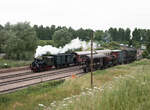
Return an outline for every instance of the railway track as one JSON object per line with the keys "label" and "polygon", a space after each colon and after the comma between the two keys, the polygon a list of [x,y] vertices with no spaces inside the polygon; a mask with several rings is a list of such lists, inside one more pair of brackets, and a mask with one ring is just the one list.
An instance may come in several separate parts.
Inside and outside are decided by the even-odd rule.
{"label": "railway track", "polygon": [[21,75],[19,76],[24,75],[28,73],[32,74],[31,73],[31,70],[23,70],[21,71],[17,71],[4,73],[0,73],[0,79],[9,78],[10,77],[17,76]]}
{"label": "railway track", "polygon": [[4,69],[0,69],[0,74],[11,72],[13,72],[25,70],[29,70],[29,66],[25,66],[21,67],[16,67]]}
{"label": "railway track", "polygon": [[37,73],[33,73],[30,71],[31,72],[21,73],[14,74],[16,73],[10,74],[8,76],[8,72],[6,75],[0,76],[0,94],[2,94],[12,92],[22,88],[27,87],[31,85],[32,85],[43,82],[50,80],[62,79],[63,78],[71,76],[73,74],[80,74],[84,72],[77,66],[73,67],[65,68],[62,69],[49,71]]}

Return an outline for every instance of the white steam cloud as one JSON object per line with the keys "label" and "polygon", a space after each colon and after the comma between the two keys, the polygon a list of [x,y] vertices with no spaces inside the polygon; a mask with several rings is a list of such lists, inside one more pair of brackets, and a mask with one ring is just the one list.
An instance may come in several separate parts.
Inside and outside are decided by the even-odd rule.
{"label": "white steam cloud", "polygon": [[[40,46],[38,46],[36,50],[35,57],[36,58],[43,55],[47,53],[56,54],[61,53],[65,53],[67,51],[72,49],[72,50],[76,49],[81,48],[84,50],[88,50],[86,49],[90,48],[91,44],[90,42],[87,43],[86,41],[82,41],[78,38],[74,39],[73,39],[70,43],[65,45],[62,49],[62,47],[57,48],[50,45]],[[93,43],[93,47],[96,48],[97,46],[97,44],[95,43]]]}

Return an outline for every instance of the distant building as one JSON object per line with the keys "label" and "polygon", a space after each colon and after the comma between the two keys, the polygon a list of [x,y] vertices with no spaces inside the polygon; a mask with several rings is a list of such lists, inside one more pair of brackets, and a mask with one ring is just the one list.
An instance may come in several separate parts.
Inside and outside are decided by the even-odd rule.
{"label": "distant building", "polygon": [[144,50],[146,49],[146,46],[142,45],[141,44],[141,49]]}

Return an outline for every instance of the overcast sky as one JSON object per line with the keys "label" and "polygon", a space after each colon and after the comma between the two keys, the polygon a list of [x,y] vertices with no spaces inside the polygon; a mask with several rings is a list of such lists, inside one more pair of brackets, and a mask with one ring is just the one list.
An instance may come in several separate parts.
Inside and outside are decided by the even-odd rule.
{"label": "overcast sky", "polygon": [[0,0],[0,24],[4,25],[8,21],[12,24],[19,22],[29,21],[32,25],[35,24],[40,25],[49,26],[53,24],[57,26],[65,26],[69,27],[70,26],[76,29],[77,29],[81,27],[86,28],[90,28],[95,30],[98,29],[107,29],[110,27],[120,27],[125,28],[130,27],[128,28],[134,29],[135,27],[140,28],[150,28],[150,1],[148,0]]}

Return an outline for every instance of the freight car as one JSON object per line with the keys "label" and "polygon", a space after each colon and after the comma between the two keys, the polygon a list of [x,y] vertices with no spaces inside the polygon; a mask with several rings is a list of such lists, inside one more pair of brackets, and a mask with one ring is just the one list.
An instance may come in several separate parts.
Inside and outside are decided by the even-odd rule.
{"label": "freight car", "polygon": [[[86,55],[90,55],[91,53],[91,51],[80,51],[78,52],[74,52],[75,56],[75,60],[74,58],[75,62],[75,64],[77,65],[81,65],[79,66],[84,65],[86,59]],[[93,52],[93,54],[96,54],[96,52]]]}
{"label": "freight car", "polygon": [[[101,69],[104,67],[104,58],[107,56],[101,53],[98,54],[93,54],[93,68],[94,70]],[[83,67],[82,67],[84,72],[88,72],[91,71],[91,66],[90,68],[91,60],[91,55],[86,55]]]}
{"label": "freight car", "polygon": [[[136,49],[132,48],[125,48],[127,49],[119,50],[111,50],[111,52],[108,52],[106,55],[106,51],[97,51],[100,53],[96,54],[93,54],[93,70],[95,70],[109,67],[110,66],[121,64],[124,64],[129,63],[136,60],[136,56],[137,52]],[[84,64],[86,64],[83,67],[83,71],[86,72],[90,71],[91,70],[90,67],[91,61],[90,63],[91,58],[90,55],[86,55],[87,58],[86,59]]]}
{"label": "freight car", "polygon": [[123,50],[124,56],[124,63],[129,63],[136,60],[137,58],[137,50],[134,48],[127,48]]}
{"label": "freight car", "polygon": [[117,61],[117,57],[116,54],[115,56],[116,52],[112,52],[112,50],[96,50],[97,53],[100,53],[105,55],[107,57],[105,57],[103,62],[104,64],[103,63],[104,67],[105,68],[110,67],[114,65],[116,65]]}

